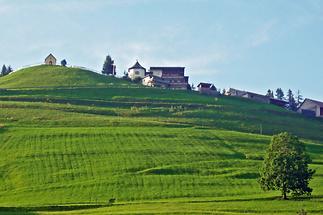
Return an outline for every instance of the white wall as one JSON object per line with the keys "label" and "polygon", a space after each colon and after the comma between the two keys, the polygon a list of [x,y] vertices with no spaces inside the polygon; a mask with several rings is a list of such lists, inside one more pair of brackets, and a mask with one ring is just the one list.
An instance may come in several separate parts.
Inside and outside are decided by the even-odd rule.
{"label": "white wall", "polygon": [[136,79],[137,78],[144,78],[145,76],[145,70],[143,69],[130,69],[128,72],[128,77],[132,80]]}

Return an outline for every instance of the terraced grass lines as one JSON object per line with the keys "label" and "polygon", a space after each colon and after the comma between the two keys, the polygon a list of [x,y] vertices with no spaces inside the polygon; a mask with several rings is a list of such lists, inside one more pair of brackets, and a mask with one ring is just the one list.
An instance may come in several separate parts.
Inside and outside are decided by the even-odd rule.
{"label": "terraced grass lines", "polygon": [[[21,205],[38,204],[56,204],[82,202],[103,202],[110,197],[115,197],[122,201],[128,201],[150,199],[162,199],[184,197],[219,196],[246,195],[260,192],[254,179],[257,175],[258,160],[246,160],[244,149],[236,148],[234,142],[229,143],[224,140],[234,132],[202,131],[192,129],[165,129],[161,130],[147,127],[135,128],[121,127],[117,128],[90,128],[22,129],[9,131],[2,136],[5,140],[1,147],[1,154],[2,174],[0,192],[0,198],[3,205],[11,205],[13,200]],[[259,137],[260,147],[264,147],[268,138]],[[246,135],[246,139],[254,137]],[[213,185],[217,189],[210,189]]]}

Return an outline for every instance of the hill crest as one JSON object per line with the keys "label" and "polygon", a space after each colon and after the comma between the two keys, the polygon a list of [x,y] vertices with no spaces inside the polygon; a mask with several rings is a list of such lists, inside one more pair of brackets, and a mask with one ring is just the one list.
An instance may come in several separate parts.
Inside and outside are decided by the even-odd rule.
{"label": "hill crest", "polygon": [[94,87],[114,85],[129,85],[129,82],[114,77],[106,76],[81,68],[73,67],[54,66],[46,65],[40,65],[38,66],[34,66],[18,70],[9,75],[0,78],[0,88],[35,88],[58,87]]}

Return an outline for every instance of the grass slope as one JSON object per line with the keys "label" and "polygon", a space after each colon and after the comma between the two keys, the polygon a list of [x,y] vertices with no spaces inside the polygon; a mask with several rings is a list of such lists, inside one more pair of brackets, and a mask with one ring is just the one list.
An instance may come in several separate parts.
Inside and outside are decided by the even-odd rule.
{"label": "grass slope", "polygon": [[[323,121],[319,119],[309,119],[271,105],[255,103],[247,100],[228,97],[213,98],[190,92],[142,88],[117,79],[103,77],[85,71],[86,75],[103,78],[107,85],[102,86],[100,80],[87,82],[82,79],[78,83],[86,83],[93,86],[87,88],[69,85],[65,88],[52,85],[44,79],[50,76],[48,70],[38,77],[38,86],[30,80],[28,86],[34,89],[12,89],[0,92],[0,214],[162,214],[294,214],[303,207],[311,214],[323,214],[323,189],[321,185],[323,178]],[[317,171],[311,185],[314,189],[312,199],[282,201],[278,199],[279,192],[262,192],[257,182],[258,171],[271,134],[287,130],[302,137],[314,162],[310,166]],[[12,73],[17,76],[10,84],[20,83],[29,79],[28,75],[36,71]],[[63,77],[61,81],[68,84],[70,67],[58,77]],[[111,198],[117,198],[116,204],[109,207],[105,202]],[[265,135],[258,134],[261,124]],[[4,79],[0,77],[0,83],[5,83]]]}
{"label": "grass slope", "polygon": [[95,86],[99,87],[100,86],[127,84],[127,83],[122,80],[111,77],[107,77],[84,69],[76,68],[72,68],[59,66],[55,66],[41,65],[22,69],[4,77],[0,77],[0,88],[22,88],[45,87],[71,87],[76,86],[80,87],[89,86],[93,87]]}

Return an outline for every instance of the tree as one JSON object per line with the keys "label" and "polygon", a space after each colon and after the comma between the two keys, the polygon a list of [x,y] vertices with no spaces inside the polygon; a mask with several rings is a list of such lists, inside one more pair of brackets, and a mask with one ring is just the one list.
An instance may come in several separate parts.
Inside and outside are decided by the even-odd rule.
{"label": "tree", "polygon": [[1,71],[1,76],[5,76],[7,73],[7,68],[4,64]]}
{"label": "tree", "polygon": [[128,73],[125,69],[124,71],[122,79],[123,78],[124,79],[128,79]]}
{"label": "tree", "polygon": [[191,90],[193,90],[193,92],[196,88],[193,82],[191,85]]}
{"label": "tree", "polygon": [[65,60],[64,58],[61,62],[61,66],[64,66],[64,68],[67,64],[66,58]]}
{"label": "tree", "polygon": [[114,75],[116,74],[115,69],[116,68],[114,64],[114,60],[112,60],[112,58],[108,55],[105,60],[102,71],[102,74],[109,75]]}
{"label": "tree", "polygon": [[287,93],[288,105],[288,109],[292,111],[296,111],[297,109],[297,105],[295,101],[295,99],[293,93],[291,89],[289,89]]}
{"label": "tree", "polygon": [[7,75],[11,73],[12,71],[13,73],[13,70],[10,65],[7,67],[7,72],[6,73]]}
{"label": "tree", "polygon": [[299,89],[296,94],[296,103],[297,107],[299,107],[303,101],[303,95],[302,97],[301,93]]}
{"label": "tree", "polygon": [[284,93],[282,89],[281,88],[277,88],[276,93],[276,98],[282,100],[284,99]]}
{"label": "tree", "polygon": [[266,95],[267,96],[271,98],[274,98],[273,91],[272,92],[269,88]]}
{"label": "tree", "polygon": [[263,163],[263,166],[261,170],[259,182],[263,190],[280,190],[284,199],[287,199],[287,194],[291,192],[293,196],[311,195],[312,189],[308,185],[310,180],[315,172],[314,170],[308,168],[308,164],[311,162],[310,158],[306,153],[305,149],[305,145],[297,137],[285,132],[273,136]]}

